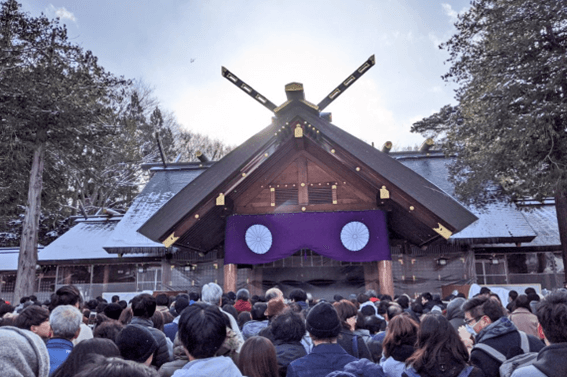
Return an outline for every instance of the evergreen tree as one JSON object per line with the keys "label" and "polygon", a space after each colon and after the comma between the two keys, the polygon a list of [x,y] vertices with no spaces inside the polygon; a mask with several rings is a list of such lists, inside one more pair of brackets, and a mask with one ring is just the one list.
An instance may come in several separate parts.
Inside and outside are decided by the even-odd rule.
{"label": "evergreen tree", "polygon": [[[444,79],[459,84],[456,94],[458,107],[446,106],[439,113],[414,124],[411,131],[437,135],[441,140],[447,153],[456,157],[450,171],[458,197],[471,203],[484,204],[496,194],[505,193],[510,198],[532,197],[541,200],[554,196],[563,252],[564,264],[567,268],[567,3],[562,0],[472,0],[470,9],[460,16],[456,24],[457,33],[441,46],[450,53],[450,68]],[[505,192],[497,192],[496,187],[502,188]]]}

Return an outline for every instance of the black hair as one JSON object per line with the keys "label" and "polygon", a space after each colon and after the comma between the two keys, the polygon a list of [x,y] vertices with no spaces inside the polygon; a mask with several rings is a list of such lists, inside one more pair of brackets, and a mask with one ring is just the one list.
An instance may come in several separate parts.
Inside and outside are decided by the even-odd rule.
{"label": "black hair", "polygon": [[158,294],[156,297],[156,304],[160,306],[168,306],[169,302],[168,296],[164,294]]}
{"label": "black hair", "polygon": [[514,302],[514,310],[518,308],[524,308],[530,311],[531,313],[530,302],[527,296],[523,294],[521,295],[519,295]]}
{"label": "black hair", "polygon": [[1,318],[7,313],[11,313],[16,309],[12,305],[4,303],[0,305],[0,318]]}
{"label": "black hair", "polygon": [[290,292],[289,297],[290,299],[296,301],[294,302],[303,301],[305,302],[307,299],[307,295],[305,291],[301,289],[295,289]]}
{"label": "black hair", "polygon": [[333,297],[334,301],[338,302],[339,301],[345,298],[343,296],[339,294],[335,294]]}
{"label": "black hair", "polygon": [[113,303],[116,303],[120,301],[120,297],[117,295],[113,295],[111,299],[112,304]]}
{"label": "black hair", "polygon": [[379,332],[382,326],[383,322],[383,321],[376,316],[368,316],[364,318],[363,327],[364,328],[369,331],[371,335],[373,335]]}
{"label": "black hair", "polygon": [[127,308],[128,304],[125,300],[120,300],[119,302],[118,300],[118,305],[120,305],[122,309],[123,310]]}
{"label": "black hair", "polygon": [[124,327],[124,326],[120,321],[116,320],[109,319],[109,320],[103,322],[97,325],[94,330],[93,335],[96,338],[100,338],[109,339],[115,342],[117,336]]}
{"label": "black hair", "polygon": [[[52,297],[50,310],[52,310],[56,307],[62,305],[68,305],[75,306],[77,303],[82,306],[83,300],[80,291],[76,287],[72,285],[68,285],[62,287],[58,289]],[[94,308],[90,308],[91,310]]]}
{"label": "black hair", "polygon": [[404,309],[410,308],[409,307],[410,299],[406,295],[402,295],[395,301]]}
{"label": "black hair", "polygon": [[83,366],[88,355],[95,354],[107,357],[120,357],[120,352],[116,344],[111,339],[93,338],[84,340],[75,345],[72,351],[66,359],[55,371],[50,377],[61,377],[74,376]]}
{"label": "black hair", "polygon": [[424,298],[428,301],[431,301],[433,298],[431,293],[427,292],[423,293],[422,293],[420,297],[423,298]]}
{"label": "black hair", "polygon": [[232,305],[227,305],[229,304],[222,306],[222,310],[232,315],[232,317],[236,319],[238,316],[238,312],[234,306]]}
{"label": "black hair", "polygon": [[509,296],[512,301],[516,299],[518,296],[518,292],[514,290],[511,290],[508,295],[509,295]]}
{"label": "black hair", "polygon": [[227,333],[225,319],[219,308],[214,305],[209,305],[202,303],[195,303],[184,310],[181,315],[179,322],[178,336],[181,342],[189,354],[193,357],[198,359],[211,357],[215,355],[224,342]]}
{"label": "black hair", "polygon": [[189,300],[195,301],[195,302],[199,300],[199,293],[195,292],[190,292],[189,295]]}
{"label": "black hair", "polygon": [[157,371],[141,363],[139,363],[129,360],[125,360],[118,357],[105,358],[104,356],[98,355],[89,355],[86,359],[84,364],[79,373],[73,377],[91,377],[95,376],[114,377],[160,377]]}
{"label": "black hair", "polygon": [[381,300],[388,301],[392,301],[392,297],[389,295],[386,294],[382,296]]}
{"label": "black hair", "polygon": [[491,290],[487,287],[481,287],[480,292],[479,292],[481,295],[486,294],[490,294],[491,292]]}
{"label": "black hair", "polygon": [[99,305],[99,301],[95,300],[97,299],[92,299],[88,301],[87,301],[85,305],[85,307],[93,311],[95,311],[97,306]]}
{"label": "black hair", "polygon": [[272,321],[271,326],[271,330],[275,341],[285,343],[300,342],[306,332],[306,329],[303,317],[299,314],[291,310],[287,310],[275,317]]}
{"label": "black hair", "polygon": [[264,315],[267,309],[267,304],[263,302],[258,302],[253,305],[253,306],[251,310],[251,315],[253,320],[262,321],[267,319],[268,318]]}
{"label": "black hair", "polygon": [[29,300],[35,303],[36,301],[37,303],[37,296],[33,295],[30,295],[29,298]]}
{"label": "black hair", "polygon": [[252,318],[250,312],[246,311],[243,311],[238,315],[237,322],[240,329],[241,331],[245,323],[249,322]]}
{"label": "black hair", "polygon": [[395,303],[390,303],[390,305],[388,305],[387,311],[386,313],[388,317],[388,320],[391,320],[396,316],[402,313],[403,311],[403,309],[399,304]]}
{"label": "black hair", "polygon": [[37,305],[33,305],[26,308],[19,313],[14,322],[15,327],[27,330],[31,330],[31,326],[38,326],[45,322],[49,320],[49,310]]}
{"label": "black hair", "polygon": [[477,318],[485,315],[489,317],[492,323],[496,321],[505,315],[505,310],[502,306],[500,302],[494,298],[490,297],[482,296],[478,296],[467,301],[463,304],[462,308],[463,312],[470,312],[470,316],[473,318]]}
{"label": "black hair", "polygon": [[369,301],[369,296],[363,293],[362,293],[357,296],[357,300],[359,304],[365,303],[365,302]]}
{"label": "black hair", "polygon": [[551,293],[538,303],[536,314],[541,325],[545,336],[550,343],[563,343],[567,342],[567,326],[564,325],[567,323],[567,292],[560,290]]}
{"label": "black hair", "polygon": [[25,296],[20,299],[20,304],[23,304],[30,300],[31,299],[27,296]]}
{"label": "black hair", "polygon": [[535,289],[533,287],[530,287],[526,288],[524,292],[526,295],[533,294],[537,293]]}
{"label": "black hair", "polygon": [[142,318],[146,319],[150,319],[153,315],[156,309],[156,299],[150,294],[145,293],[135,296],[132,300],[132,306],[133,316]]}

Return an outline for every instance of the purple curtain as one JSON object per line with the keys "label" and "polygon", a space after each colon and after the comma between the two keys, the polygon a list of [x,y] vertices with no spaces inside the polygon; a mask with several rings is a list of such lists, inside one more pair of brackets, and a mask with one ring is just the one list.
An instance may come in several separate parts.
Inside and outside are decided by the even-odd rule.
{"label": "purple curtain", "polygon": [[302,249],[309,249],[319,254],[339,261],[356,262],[367,262],[391,259],[385,212],[378,210],[370,211],[289,213],[260,215],[233,215],[227,219],[225,243],[225,264],[262,264],[285,258]]}

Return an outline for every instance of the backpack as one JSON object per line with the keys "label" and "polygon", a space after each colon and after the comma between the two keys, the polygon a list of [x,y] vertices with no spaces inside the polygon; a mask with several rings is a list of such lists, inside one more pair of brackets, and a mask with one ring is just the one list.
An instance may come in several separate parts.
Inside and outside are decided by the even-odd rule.
{"label": "backpack", "polygon": [[[462,369],[462,370],[457,377],[468,377],[472,371],[473,370],[473,366],[466,366],[466,367]],[[413,367],[409,367],[404,369],[404,373],[409,377],[420,377],[420,375],[415,371]]]}
{"label": "backpack", "polygon": [[527,334],[525,332],[519,331],[521,342],[521,348],[524,353],[508,359],[501,353],[492,347],[482,343],[476,345],[472,348],[482,350],[501,363],[499,370],[500,377],[510,377],[515,370],[521,367],[533,364],[537,359],[538,352],[530,352],[529,341]]}

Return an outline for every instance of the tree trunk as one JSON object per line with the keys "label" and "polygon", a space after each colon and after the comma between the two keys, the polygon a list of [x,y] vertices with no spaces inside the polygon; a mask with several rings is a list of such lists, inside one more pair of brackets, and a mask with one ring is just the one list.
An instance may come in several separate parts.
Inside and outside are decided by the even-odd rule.
{"label": "tree trunk", "polygon": [[29,184],[27,205],[22,232],[19,257],[18,260],[18,271],[17,275],[13,302],[18,303],[21,297],[28,296],[34,293],[37,259],[37,250],[39,223],[41,208],[41,195],[43,186],[42,173],[43,175],[45,150],[46,145],[45,141],[41,141],[36,144],[34,152]]}
{"label": "tree trunk", "polygon": [[567,191],[563,190],[559,190],[559,191],[555,196],[555,200],[556,212],[559,230],[560,239],[562,248],[562,256],[564,267],[564,272],[565,276],[564,283],[564,287],[567,282]]}

